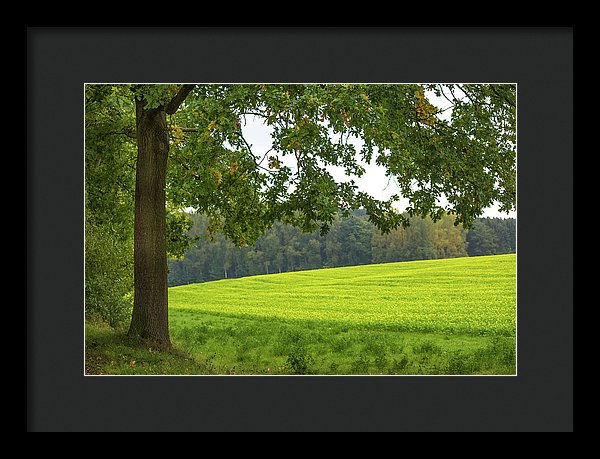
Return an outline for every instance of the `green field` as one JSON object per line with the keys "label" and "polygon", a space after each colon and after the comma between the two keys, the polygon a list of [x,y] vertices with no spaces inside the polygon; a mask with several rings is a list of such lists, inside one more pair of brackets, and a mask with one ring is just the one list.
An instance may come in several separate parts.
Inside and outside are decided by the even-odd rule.
{"label": "green field", "polygon": [[[186,364],[174,370],[180,373],[245,374],[516,374],[516,260],[515,255],[490,256],[379,264],[257,276],[169,288],[170,329],[173,345],[187,356]],[[113,368],[103,370],[123,373],[164,373],[166,367],[152,364],[152,354],[125,365],[115,357]],[[89,334],[101,341],[100,331],[90,329]]]}

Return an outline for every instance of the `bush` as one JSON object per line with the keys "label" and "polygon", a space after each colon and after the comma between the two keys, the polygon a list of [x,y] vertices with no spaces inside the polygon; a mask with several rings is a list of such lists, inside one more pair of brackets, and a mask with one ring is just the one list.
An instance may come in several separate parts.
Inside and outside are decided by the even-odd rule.
{"label": "bush", "polygon": [[447,363],[446,368],[446,374],[459,375],[472,374],[475,369],[471,360],[469,356],[465,355],[460,351],[456,351],[450,357]]}
{"label": "bush", "polygon": [[298,331],[293,329],[283,328],[279,332],[277,339],[273,347],[273,351],[275,355],[285,355],[294,352],[298,349],[302,348],[305,342],[305,337]]}
{"label": "bush", "polygon": [[394,360],[394,361],[392,365],[392,371],[395,373],[403,373],[404,371],[407,367],[409,363],[409,360],[406,355],[402,355],[402,357],[398,360]]}
{"label": "bush", "polygon": [[337,337],[333,337],[330,344],[332,351],[340,353],[349,348],[352,344],[352,343],[351,339],[346,336],[341,336]]}
{"label": "bush", "polygon": [[416,354],[437,355],[442,354],[442,348],[429,340],[425,340],[418,345],[413,349]]}
{"label": "bush", "polygon": [[291,374],[300,375],[310,374],[310,367],[314,362],[314,360],[305,347],[301,345],[296,345],[288,356],[285,367]]}
{"label": "bush", "polygon": [[352,362],[351,367],[351,372],[355,374],[364,374],[368,373],[370,363],[369,359],[365,355],[361,354],[357,359]]}
{"label": "bush", "polygon": [[87,319],[99,318],[114,327],[125,324],[130,317],[133,305],[133,240],[119,237],[110,231],[110,227],[88,224],[86,225],[85,258],[85,310]]}

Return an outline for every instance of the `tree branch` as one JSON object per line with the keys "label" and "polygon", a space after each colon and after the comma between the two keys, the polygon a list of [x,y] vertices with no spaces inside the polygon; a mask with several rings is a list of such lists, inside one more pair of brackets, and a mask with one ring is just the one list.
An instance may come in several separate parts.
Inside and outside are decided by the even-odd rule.
{"label": "tree branch", "polygon": [[453,101],[452,101],[447,97],[445,93],[442,85],[440,83],[439,88],[440,92],[443,96],[451,105],[450,107],[453,107],[456,101],[456,99]]}
{"label": "tree branch", "polygon": [[471,102],[474,105],[478,105],[478,103],[465,88],[465,85],[457,85],[460,90],[464,93]]}
{"label": "tree branch", "polygon": [[268,116],[263,113],[259,112],[251,111],[243,111],[245,112],[241,113],[241,116],[251,115],[266,119],[268,119]]}
{"label": "tree branch", "polygon": [[500,98],[502,99],[511,106],[514,107],[516,107],[515,103],[510,100],[505,96],[500,94],[494,86],[495,85],[491,84],[490,87],[493,92]]}
{"label": "tree branch", "polygon": [[241,132],[238,132],[237,134],[244,144],[249,154],[254,158],[255,158],[252,152],[251,146],[249,144]]}
{"label": "tree branch", "polygon": [[130,132],[128,131],[108,131],[110,132],[105,132],[104,135],[123,135],[132,139],[136,139],[136,136]]}
{"label": "tree branch", "polygon": [[249,144],[241,132],[237,133],[239,137],[245,145],[248,155],[254,163],[256,167],[261,169],[273,175],[274,171],[267,169],[261,165],[261,164],[265,157],[272,149],[272,148],[267,151],[263,157],[260,162],[257,162],[257,159],[252,152],[251,146]]}
{"label": "tree branch", "polygon": [[194,84],[184,84],[177,93],[165,107],[165,112],[170,115],[173,115],[178,109],[185,99],[195,86]]}
{"label": "tree branch", "polygon": [[272,147],[268,149],[265,153],[261,159],[257,164],[260,166],[270,151],[271,152],[273,149],[273,147]]}

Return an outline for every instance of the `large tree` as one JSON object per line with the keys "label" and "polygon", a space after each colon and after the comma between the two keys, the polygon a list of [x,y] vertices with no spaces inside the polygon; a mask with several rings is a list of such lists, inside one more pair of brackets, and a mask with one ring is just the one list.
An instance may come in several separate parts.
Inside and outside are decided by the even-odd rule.
{"label": "large tree", "polygon": [[[516,93],[514,85],[486,84],[442,85],[397,84],[183,85],[127,85],[135,110],[135,140],[137,147],[134,235],[134,303],[130,333],[169,347],[167,295],[167,247],[180,237],[167,230],[166,202],[171,210],[191,207],[210,216],[209,234],[220,232],[240,246],[251,244],[277,220],[293,224],[305,231],[327,232],[338,211],[365,208],[371,222],[384,232],[409,223],[409,216],[420,215],[438,219],[445,213],[455,214],[457,222],[468,226],[487,207],[497,201],[503,211],[515,208]],[[373,161],[386,168],[388,175],[396,181],[400,193],[383,202],[359,190],[351,178],[363,175],[365,165]],[[261,120],[272,132],[272,149],[257,152],[244,136],[244,124],[251,118]],[[330,166],[340,166],[348,176],[348,181],[335,181]],[[399,213],[393,204],[402,197],[408,200],[407,214]],[[432,95],[445,102],[444,108],[431,104]],[[352,139],[361,139],[359,150]]]}

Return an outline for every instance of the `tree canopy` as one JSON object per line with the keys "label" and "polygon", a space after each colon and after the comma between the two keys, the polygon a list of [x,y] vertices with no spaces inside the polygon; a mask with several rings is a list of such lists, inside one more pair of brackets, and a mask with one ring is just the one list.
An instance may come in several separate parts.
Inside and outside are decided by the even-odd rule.
{"label": "tree canopy", "polygon": [[[392,206],[401,196],[409,200],[408,214],[439,218],[444,211],[457,214],[457,223],[469,224],[487,207],[498,201],[502,210],[511,210],[515,205],[516,90],[514,85],[499,84],[427,85],[409,84],[310,84],[278,85],[237,84],[233,85],[195,85],[177,112],[169,116],[170,149],[167,189],[169,202],[174,207],[191,207],[212,217],[211,231],[221,230],[231,239],[241,244],[250,244],[276,219],[296,224],[308,232],[318,227],[326,231],[337,211],[364,207],[372,221],[384,232],[408,221]],[[110,134],[101,141],[113,143],[106,150],[116,152],[117,132],[134,133],[133,95],[144,98],[148,109],[164,105],[176,94],[180,85],[87,85],[88,112],[98,118],[97,104],[103,103],[108,121],[104,127]],[[349,176],[360,177],[371,160],[385,167],[398,183],[400,193],[387,201],[375,200],[356,188],[352,180],[336,183],[327,166],[342,166]],[[243,124],[247,116],[256,116],[273,130],[273,149],[267,153],[254,151],[244,137]],[[448,107],[443,111],[427,100],[431,93],[448,101]],[[362,139],[362,148],[358,151],[351,138]],[[439,201],[445,197],[448,203],[445,210]],[[452,110],[449,118],[442,115],[446,110]]]}
{"label": "tree canopy", "polygon": [[[503,211],[514,208],[515,199],[515,86],[509,85],[197,85],[184,105],[171,121],[172,147],[168,185],[170,201],[176,206],[188,206],[211,217],[211,230],[221,230],[232,240],[242,245],[251,243],[277,219],[296,225],[308,232],[320,227],[325,233],[338,210],[365,208],[371,221],[384,232],[408,222],[393,205],[401,196],[409,200],[408,214],[439,218],[445,210],[457,215],[457,223],[468,225],[487,207],[498,200]],[[361,176],[371,161],[384,166],[397,181],[400,193],[386,201],[376,200],[359,190],[352,180],[336,183],[327,166],[342,166],[348,175]],[[244,137],[242,126],[246,116],[256,116],[273,129],[273,151],[254,152]],[[447,99],[452,108],[450,119],[443,119],[439,110],[427,100],[426,91]],[[158,102],[161,88],[152,86],[146,96],[150,107]],[[350,137],[362,139],[362,148],[358,152]],[[448,201],[446,210],[438,203],[442,197]],[[169,86],[161,89],[171,95],[176,88]],[[285,160],[292,157],[294,166]]]}

